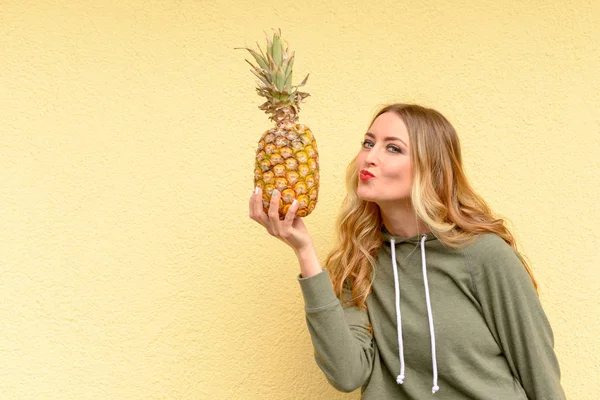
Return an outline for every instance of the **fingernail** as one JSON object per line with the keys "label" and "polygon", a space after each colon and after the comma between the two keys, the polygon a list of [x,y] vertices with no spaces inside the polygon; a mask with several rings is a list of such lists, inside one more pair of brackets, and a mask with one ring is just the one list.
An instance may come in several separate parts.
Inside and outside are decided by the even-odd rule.
{"label": "fingernail", "polygon": [[254,192],[256,194],[260,193],[259,192],[259,188],[260,187],[256,186]]}
{"label": "fingernail", "polygon": [[294,200],[292,204],[292,206],[294,206],[299,202],[296,200]]}
{"label": "fingernail", "polygon": [[279,190],[275,189],[272,191],[272,196],[273,196],[277,195],[278,191]]}

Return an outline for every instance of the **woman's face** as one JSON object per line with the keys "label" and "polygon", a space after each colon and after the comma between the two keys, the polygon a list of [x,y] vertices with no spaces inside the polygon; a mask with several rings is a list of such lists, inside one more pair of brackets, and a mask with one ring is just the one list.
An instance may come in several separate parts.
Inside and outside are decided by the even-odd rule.
{"label": "woman's face", "polygon": [[412,183],[412,164],[409,150],[410,142],[408,132],[404,122],[395,112],[386,112],[375,119],[365,136],[359,153],[356,160],[356,167],[359,172],[357,192],[357,196],[362,200],[374,202],[380,205],[386,203],[406,200],[410,198]]}

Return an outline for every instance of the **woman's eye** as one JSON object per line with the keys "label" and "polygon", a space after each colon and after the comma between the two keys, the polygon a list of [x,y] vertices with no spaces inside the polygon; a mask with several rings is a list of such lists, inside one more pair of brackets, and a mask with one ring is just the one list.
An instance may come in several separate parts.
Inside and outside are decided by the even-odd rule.
{"label": "woman's eye", "polygon": [[361,142],[361,146],[364,148],[372,148],[373,146],[373,142],[369,140],[364,140]]}
{"label": "woman's eye", "polygon": [[402,153],[402,149],[398,146],[394,145],[388,145],[388,150],[393,153]]}

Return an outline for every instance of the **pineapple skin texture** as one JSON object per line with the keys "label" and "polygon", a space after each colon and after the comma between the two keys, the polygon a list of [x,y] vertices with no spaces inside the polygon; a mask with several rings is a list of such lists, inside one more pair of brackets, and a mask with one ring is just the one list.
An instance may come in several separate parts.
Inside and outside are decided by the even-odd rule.
{"label": "pineapple skin texture", "polygon": [[260,187],[263,194],[262,199],[264,212],[268,213],[273,190],[277,189],[281,195],[279,203],[279,216],[282,220],[295,199],[299,202],[299,207],[296,213],[296,217],[306,217],[315,209],[318,200],[319,182],[319,157],[315,139],[310,129],[305,125],[298,123],[279,124],[279,125],[264,132],[257,146],[254,180],[254,185]]}

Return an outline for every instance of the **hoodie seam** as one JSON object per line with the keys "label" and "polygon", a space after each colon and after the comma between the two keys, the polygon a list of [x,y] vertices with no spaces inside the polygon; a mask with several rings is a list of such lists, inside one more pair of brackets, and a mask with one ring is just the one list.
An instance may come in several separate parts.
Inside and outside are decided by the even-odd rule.
{"label": "hoodie seam", "polygon": [[492,326],[491,326],[489,321],[484,310],[484,304],[478,291],[474,271],[474,265],[472,261],[471,257],[468,253],[467,249],[464,249],[463,251],[467,260],[472,281],[475,298],[476,298],[478,302],[481,309],[481,313],[492,336],[497,345],[501,349],[503,349],[503,346],[498,336],[496,329]]}
{"label": "hoodie seam", "polygon": [[475,296],[481,307],[481,300],[477,286],[475,277],[473,269],[473,264],[471,258],[466,249],[463,249],[463,253],[465,256],[467,263],[467,268],[468,268],[471,279],[472,288]]}

